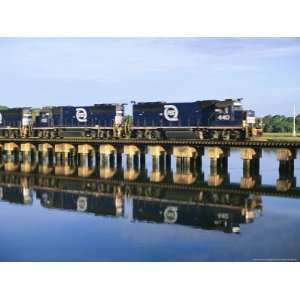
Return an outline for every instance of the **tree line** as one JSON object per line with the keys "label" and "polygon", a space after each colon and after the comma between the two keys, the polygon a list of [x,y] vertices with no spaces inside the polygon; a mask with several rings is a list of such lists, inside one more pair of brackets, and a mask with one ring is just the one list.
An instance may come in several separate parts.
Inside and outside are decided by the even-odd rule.
{"label": "tree line", "polygon": [[[283,115],[267,115],[262,118],[263,131],[266,132],[292,132],[293,130],[293,117],[287,117]],[[300,115],[296,115],[296,130],[300,132]]]}

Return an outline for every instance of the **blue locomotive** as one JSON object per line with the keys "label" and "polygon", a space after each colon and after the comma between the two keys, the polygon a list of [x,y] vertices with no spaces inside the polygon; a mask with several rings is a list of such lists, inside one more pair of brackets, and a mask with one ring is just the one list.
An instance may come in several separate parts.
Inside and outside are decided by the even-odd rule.
{"label": "blue locomotive", "polygon": [[122,216],[124,212],[123,209],[123,199],[118,199],[115,195],[111,194],[103,195],[91,195],[79,194],[75,192],[61,191],[49,191],[46,189],[40,188],[36,188],[36,197],[41,201],[41,205],[46,208],[54,208],[81,212],[92,213],[96,215],[109,216]]}
{"label": "blue locomotive", "polygon": [[10,109],[4,109],[0,110],[0,136],[5,137],[12,137],[10,138],[19,137],[26,137],[30,135],[29,131],[33,124],[32,119],[32,112],[31,108],[12,108]]}
{"label": "blue locomotive", "polygon": [[117,132],[118,128],[122,126],[124,114],[124,106],[121,104],[96,104],[92,106],[83,106],[77,107],[73,106],[47,107],[41,110],[35,120],[33,130],[33,135],[36,136],[48,138],[62,137],[81,137],[104,138],[113,138],[121,135]]}
{"label": "blue locomotive", "polygon": [[158,102],[138,103],[133,105],[133,129],[135,136],[139,138],[156,139],[164,138],[165,139],[175,138],[204,139],[243,139],[252,137],[258,134],[258,129],[255,124],[255,115],[254,111],[242,109],[241,99],[227,99],[223,101],[215,100],[208,100],[185,103],[174,103]]}
{"label": "blue locomotive", "polygon": [[92,106],[68,106],[46,107],[39,110],[34,113],[31,108],[18,108],[4,109],[0,110],[0,136],[14,138],[30,137],[49,138],[82,137],[101,138],[106,138],[121,137],[123,125],[124,111],[124,104],[97,104]]}
{"label": "blue locomotive", "polygon": [[261,129],[257,128],[254,111],[242,109],[241,99],[227,99],[222,101],[218,100],[208,100],[180,103],[154,102],[134,103],[132,116],[124,117],[124,104],[96,104],[92,106],[66,106],[46,107],[37,111],[30,108],[14,108],[0,111],[0,136],[14,138],[34,137],[51,139],[73,137],[82,137],[94,139],[112,139],[119,138],[142,139],[214,139],[233,140],[250,138],[261,133]]}

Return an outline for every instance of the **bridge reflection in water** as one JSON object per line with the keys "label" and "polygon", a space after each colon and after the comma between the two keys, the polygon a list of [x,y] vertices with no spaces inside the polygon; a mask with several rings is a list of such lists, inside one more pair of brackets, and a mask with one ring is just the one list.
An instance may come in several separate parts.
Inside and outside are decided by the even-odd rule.
{"label": "bridge reflection in water", "polygon": [[285,159],[287,153],[281,153],[279,173],[277,182],[273,185],[262,185],[259,173],[259,155],[255,153],[248,153],[246,149],[240,153],[243,160],[243,175],[239,183],[230,183],[227,160],[229,154],[215,149],[208,149],[211,161],[208,179],[205,180],[201,165],[201,157],[192,151],[188,153],[184,148],[185,155],[181,156],[179,147],[174,151],[175,165],[172,169],[171,155],[165,153],[164,149],[156,146],[147,150],[152,158],[148,172],[145,154],[133,146],[127,146],[122,154],[113,147],[106,147],[99,153],[95,153],[94,148],[84,147],[75,154],[74,149],[69,147],[53,152],[51,147],[37,152],[30,148],[25,151],[19,151],[3,152],[0,158],[0,177],[1,199],[13,203],[32,204],[34,192],[44,209],[60,209],[105,216],[122,217],[134,221],[175,224],[239,233],[241,224],[253,222],[262,212],[262,204],[261,195],[275,195],[287,197],[300,197],[300,189],[296,187],[296,181],[293,174],[293,165],[290,161]]}

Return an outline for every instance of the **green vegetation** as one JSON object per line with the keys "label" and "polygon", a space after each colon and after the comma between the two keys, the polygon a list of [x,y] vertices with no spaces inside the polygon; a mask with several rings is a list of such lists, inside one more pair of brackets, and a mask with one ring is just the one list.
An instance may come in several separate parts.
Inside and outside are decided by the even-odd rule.
{"label": "green vegetation", "polygon": [[130,124],[134,123],[133,122],[133,117],[129,115],[126,115],[124,118],[125,123]]}
{"label": "green vegetation", "polygon": [[293,136],[292,133],[263,133],[263,135],[261,139],[265,140],[276,141],[295,141],[299,142],[300,140],[300,135],[298,132],[296,137]]}
{"label": "green vegetation", "polygon": [[[281,115],[268,115],[262,118],[263,127],[263,131],[267,133],[292,133],[293,129],[293,117],[288,117]],[[300,132],[300,115],[296,115],[296,131]]]}
{"label": "green vegetation", "polygon": [[38,108],[33,108],[32,111],[32,117],[34,121],[39,114],[40,112],[40,109]]}

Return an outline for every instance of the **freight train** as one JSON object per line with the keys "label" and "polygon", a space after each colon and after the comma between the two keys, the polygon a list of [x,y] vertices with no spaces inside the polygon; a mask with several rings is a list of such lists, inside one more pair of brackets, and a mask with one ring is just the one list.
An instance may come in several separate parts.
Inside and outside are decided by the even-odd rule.
{"label": "freight train", "polygon": [[156,102],[147,102],[133,103],[131,116],[124,116],[124,104],[96,104],[92,106],[65,106],[45,107],[36,111],[29,107],[4,109],[0,110],[0,137],[21,138],[47,138],[51,139],[73,137],[84,137],[94,139],[128,138],[133,139],[194,139],[237,140],[248,139],[260,135],[262,130],[257,124],[254,110],[244,110],[241,103],[241,99],[226,99],[224,100],[208,100],[178,103]]}

